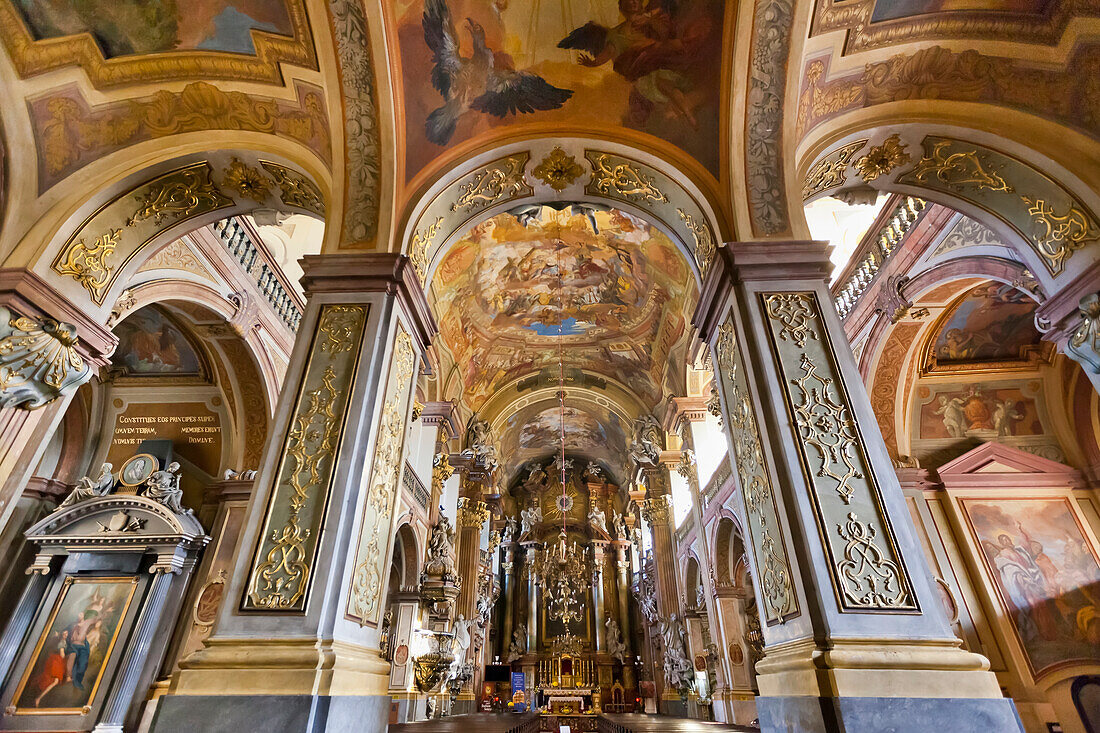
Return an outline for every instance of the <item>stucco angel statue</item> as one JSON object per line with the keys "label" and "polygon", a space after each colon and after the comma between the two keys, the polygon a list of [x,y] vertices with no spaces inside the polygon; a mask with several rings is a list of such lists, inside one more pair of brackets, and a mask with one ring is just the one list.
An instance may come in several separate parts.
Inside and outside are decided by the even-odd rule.
{"label": "stucco angel statue", "polygon": [[107,495],[115,485],[115,478],[113,474],[113,467],[111,463],[103,463],[100,474],[97,478],[83,477],[79,480],[80,485],[69,494],[60,505],[60,509],[88,499]]}
{"label": "stucco angel statue", "polygon": [[532,506],[521,511],[521,536],[527,534],[531,531],[535,524],[542,522],[543,518],[541,506]]}

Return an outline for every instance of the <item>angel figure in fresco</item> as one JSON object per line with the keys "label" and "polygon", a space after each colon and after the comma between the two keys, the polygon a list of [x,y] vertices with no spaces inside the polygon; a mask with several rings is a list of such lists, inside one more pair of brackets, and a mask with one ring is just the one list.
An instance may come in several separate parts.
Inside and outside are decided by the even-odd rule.
{"label": "angel figure in fresco", "polygon": [[1012,400],[1000,400],[995,402],[995,408],[993,412],[993,423],[999,437],[1000,436],[1014,435],[1015,424],[1024,419],[1024,415],[1016,410],[1016,402]]}
{"label": "angel figure in fresco", "polygon": [[473,45],[473,54],[469,57],[460,56],[458,35],[446,0],[426,0],[422,24],[426,44],[433,54],[432,84],[446,102],[430,114],[426,121],[427,140],[439,145],[446,145],[453,135],[459,119],[471,110],[502,118],[509,114],[558,109],[572,96],[573,91],[553,86],[540,76],[529,72],[516,70],[510,56],[487,48],[485,29],[470,17],[465,20]]}
{"label": "angel figure in fresco", "polygon": [[965,414],[963,410],[963,400],[957,396],[949,398],[945,395],[939,395],[939,408],[933,413],[942,416],[943,423],[950,436],[955,438],[964,437],[967,423]]}
{"label": "angel figure in fresco", "polygon": [[633,85],[630,114],[643,124],[650,110],[661,109],[669,119],[680,119],[694,128],[698,127],[696,113],[704,101],[694,90],[691,74],[697,61],[696,52],[713,32],[712,23],[705,13],[692,12],[699,3],[688,0],[677,2],[670,0],[619,0],[620,23],[610,28],[591,21],[573,31],[558,43],[559,48],[581,50],[577,63],[587,67],[598,67],[610,62],[614,71]]}

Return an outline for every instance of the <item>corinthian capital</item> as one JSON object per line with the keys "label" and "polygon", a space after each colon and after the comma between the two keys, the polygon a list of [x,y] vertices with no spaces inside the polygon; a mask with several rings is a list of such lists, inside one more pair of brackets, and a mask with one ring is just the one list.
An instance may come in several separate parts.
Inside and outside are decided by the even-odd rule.
{"label": "corinthian capital", "polygon": [[91,376],[92,368],[76,350],[76,330],[74,326],[47,318],[33,318],[17,315],[5,307],[0,307],[0,407],[14,407],[22,409],[34,409],[49,403],[74,390]]}

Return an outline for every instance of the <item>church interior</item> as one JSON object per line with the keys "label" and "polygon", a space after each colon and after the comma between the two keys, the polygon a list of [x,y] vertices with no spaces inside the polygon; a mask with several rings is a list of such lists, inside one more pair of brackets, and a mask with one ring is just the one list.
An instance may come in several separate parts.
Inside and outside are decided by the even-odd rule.
{"label": "church interior", "polygon": [[1100,733],[1100,3],[1076,0],[0,0],[0,731],[78,733],[757,731],[765,733]]}

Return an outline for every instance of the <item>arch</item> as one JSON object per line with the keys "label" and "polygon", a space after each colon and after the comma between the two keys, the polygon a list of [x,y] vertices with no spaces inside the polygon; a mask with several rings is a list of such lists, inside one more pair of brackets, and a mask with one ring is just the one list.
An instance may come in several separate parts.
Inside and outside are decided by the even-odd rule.
{"label": "arch", "polygon": [[736,519],[723,508],[714,536],[713,550],[715,581],[717,589],[733,588],[739,585],[735,569],[738,562],[744,563],[744,549],[743,538],[740,526]]}
{"label": "arch", "polygon": [[420,564],[420,555],[416,534],[411,524],[404,522],[395,533],[394,554],[394,560],[401,571],[401,578],[400,585],[402,589],[415,589],[419,580]]}

